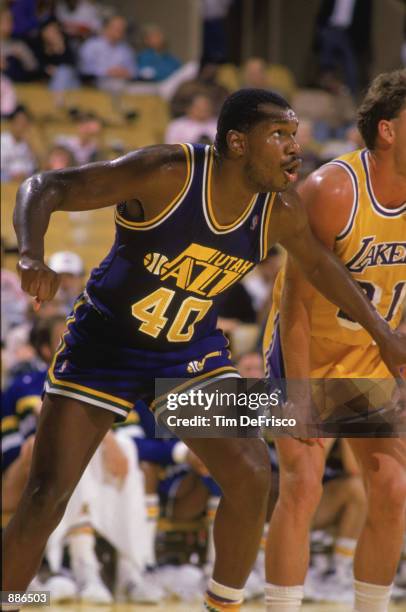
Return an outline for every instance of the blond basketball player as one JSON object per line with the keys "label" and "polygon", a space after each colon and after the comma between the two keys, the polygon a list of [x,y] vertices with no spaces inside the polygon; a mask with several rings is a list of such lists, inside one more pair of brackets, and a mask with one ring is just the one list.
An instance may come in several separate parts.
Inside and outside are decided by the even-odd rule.
{"label": "blond basketball player", "polygon": [[[406,70],[400,70],[381,75],[374,80],[359,110],[358,125],[367,147],[328,163],[308,177],[301,189],[313,230],[322,242],[336,253],[363,288],[379,312],[394,329],[398,327],[406,291]],[[268,370],[271,376],[293,379],[318,378],[391,378],[369,334],[344,313],[327,301],[303,279],[290,259],[287,264],[285,283],[279,278],[274,296],[274,306],[269,318],[265,338]],[[405,526],[406,496],[406,440],[400,438],[351,438],[349,442],[360,465],[368,496],[368,515],[355,550],[355,612],[385,612],[388,608],[392,584],[399,560]],[[301,607],[303,588],[309,558],[308,543],[310,522],[322,495],[321,481],[324,465],[324,451],[317,443],[310,445],[291,438],[278,440],[281,475],[280,497],[271,521],[267,545],[267,612],[297,612]]]}

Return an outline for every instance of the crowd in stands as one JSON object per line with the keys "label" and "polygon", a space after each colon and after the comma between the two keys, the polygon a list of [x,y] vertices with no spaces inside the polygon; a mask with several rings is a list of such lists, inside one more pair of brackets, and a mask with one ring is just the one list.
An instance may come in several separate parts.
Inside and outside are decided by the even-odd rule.
{"label": "crowd in stands", "polygon": [[[346,74],[347,84],[332,69],[326,49],[319,89],[299,89],[289,68],[267,64],[263,58],[251,57],[240,67],[228,64],[224,44],[224,20],[232,0],[204,0],[204,44],[202,64],[184,64],[169,51],[164,30],[157,24],[139,24],[139,49],[127,42],[128,22],[109,7],[89,0],[21,0],[0,4],[1,66],[1,183],[15,185],[39,170],[57,170],[119,155],[136,145],[138,133],[143,144],[186,142],[214,143],[218,111],[228,94],[239,87],[274,88],[291,102],[301,120],[297,136],[302,148],[301,180],[323,163],[343,153],[363,146],[355,125],[354,74]],[[54,602],[72,599],[96,603],[111,603],[113,599],[154,603],[173,596],[189,601],[200,597],[214,562],[212,525],[221,492],[203,464],[177,439],[155,439],[153,418],[143,403],[138,401],[125,424],[113,428],[92,460],[69,505],[65,518],[47,545],[46,562],[30,588],[50,589]],[[65,326],[65,321],[84,286],[87,264],[76,252],[58,251],[48,257],[48,265],[61,275],[61,286],[55,299],[35,310],[4,257],[1,278],[2,406],[3,523],[13,513],[27,479],[46,373]],[[307,598],[315,600],[347,601],[351,594],[352,558],[365,511],[365,498],[359,473],[347,446],[333,439],[326,449],[329,456],[323,499],[314,520],[312,564],[306,584]],[[221,305],[219,324],[229,337],[241,376],[260,379],[265,375],[259,350],[264,319],[271,304],[273,284],[285,258],[279,248],[273,248],[264,262],[232,289]],[[247,586],[247,599],[262,596],[264,583],[264,551],[262,547]],[[112,111],[104,112],[99,101],[93,107],[77,104],[72,96],[75,91],[102,92]],[[99,541],[115,549],[115,573],[101,567]],[[49,104],[41,115],[36,99],[23,94],[31,85],[49,93]],[[269,452],[275,480],[269,505],[270,515],[278,492],[278,465],[274,446],[269,439]],[[341,28],[327,13],[320,20],[320,45],[326,40],[326,28]],[[142,103],[143,97],[158,100],[164,111],[159,117]],[[406,587],[406,542],[398,576],[399,586]],[[171,540],[171,532],[181,533],[183,549],[179,551]],[[13,236],[6,236],[1,248],[14,249]],[[190,532],[196,535],[190,548]]]}

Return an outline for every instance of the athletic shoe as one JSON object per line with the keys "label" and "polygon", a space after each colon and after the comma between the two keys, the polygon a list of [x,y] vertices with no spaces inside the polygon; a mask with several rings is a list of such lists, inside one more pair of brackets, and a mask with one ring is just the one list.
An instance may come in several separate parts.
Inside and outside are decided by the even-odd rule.
{"label": "athletic shoe", "polygon": [[251,600],[260,597],[264,595],[265,582],[259,573],[254,569],[250,574],[245,585],[244,593],[245,595],[245,600]]}
{"label": "athletic shoe", "polygon": [[142,575],[136,582],[130,582],[121,589],[121,598],[119,593],[119,599],[122,600],[133,603],[156,604],[160,603],[163,599],[165,594],[163,589],[156,579],[155,574],[151,575],[147,572]]}
{"label": "athletic shoe", "polygon": [[113,596],[100,577],[96,576],[80,585],[79,596],[80,602],[97,605],[108,605],[113,603]]}
{"label": "athletic shoe", "polygon": [[31,592],[40,591],[44,590],[44,585],[39,579],[36,575],[27,587],[27,592]]}
{"label": "athletic shoe", "polygon": [[207,579],[205,578],[203,570],[191,564],[185,564],[180,566],[167,565],[162,567],[157,570],[159,584],[163,587],[168,595],[174,596],[183,601],[187,602],[191,602],[200,600],[207,587]]}
{"label": "athletic shoe", "polygon": [[347,575],[336,572],[330,572],[322,576],[321,575],[317,593],[316,591],[314,594],[314,601],[320,601],[334,603],[352,603],[354,599],[353,579],[352,572]]}
{"label": "athletic shoe", "polygon": [[41,586],[41,590],[48,591],[50,592],[50,598],[52,603],[73,600],[77,598],[77,585],[71,578],[61,575],[50,576]]}

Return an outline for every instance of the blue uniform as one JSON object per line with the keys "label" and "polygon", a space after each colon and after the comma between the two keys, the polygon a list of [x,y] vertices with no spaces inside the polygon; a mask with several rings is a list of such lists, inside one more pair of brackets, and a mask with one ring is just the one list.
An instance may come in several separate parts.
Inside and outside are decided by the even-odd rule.
{"label": "blue uniform", "polygon": [[137,400],[142,399],[149,404],[154,396],[154,378],[189,378],[192,385],[204,379],[239,376],[231,362],[226,339],[216,327],[217,315],[216,307],[221,294],[239,280],[266,256],[268,227],[274,198],[272,194],[256,194],[241,215],[231,226],[220,226],[214,217],[211,200],[211,180],[214,155],[212,147],[200,145],[183,145],[187,162],[187,178],[178,196],[153,220],[136,222],[127,218],[125,202],[116,207],[116,238],[110,253],[92,273],[84,294],[78,299],[72,315],[68,320],[68,329],[57,352],[46,382],[47,392],[76,398],[116,412],[119,418],[124,418]]}
{"label": "blue uniform", "polygon": [[2,470],[7,469],[14,461],[20,453],[21,448],[27,438],[36,432],[37,420],[36,414],[41,404],[41,400],[46,374],[46,370],[38,371],[28,372],[17,377],[5,391],[2,396]]}

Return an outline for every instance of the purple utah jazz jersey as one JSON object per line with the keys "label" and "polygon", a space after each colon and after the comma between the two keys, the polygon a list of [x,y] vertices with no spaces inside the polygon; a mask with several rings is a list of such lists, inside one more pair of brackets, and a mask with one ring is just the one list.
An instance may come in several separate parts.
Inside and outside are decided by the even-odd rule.
{"label": "purple utah jazz jersey", "polygon": [[86,288],[89,299],[96,309],[111,323],[108,341],[126,347],[154,351],[173,351],[201,340],[214,332],[217,318],[216,306],[221,294],[248,273],[267,253],[267,234],[273,199],[273,194],[257,194],[240,217],[230,226],[220,226],[213,215],[211,199],[211,180],[214,154],[211,146],[183,145],[187,160],[187,178],[180,193],[156,218],[149,221],[136,222],[127,218],[125,204],[116,207],[116,238],[111,251],[100,265],[93,271]]}

